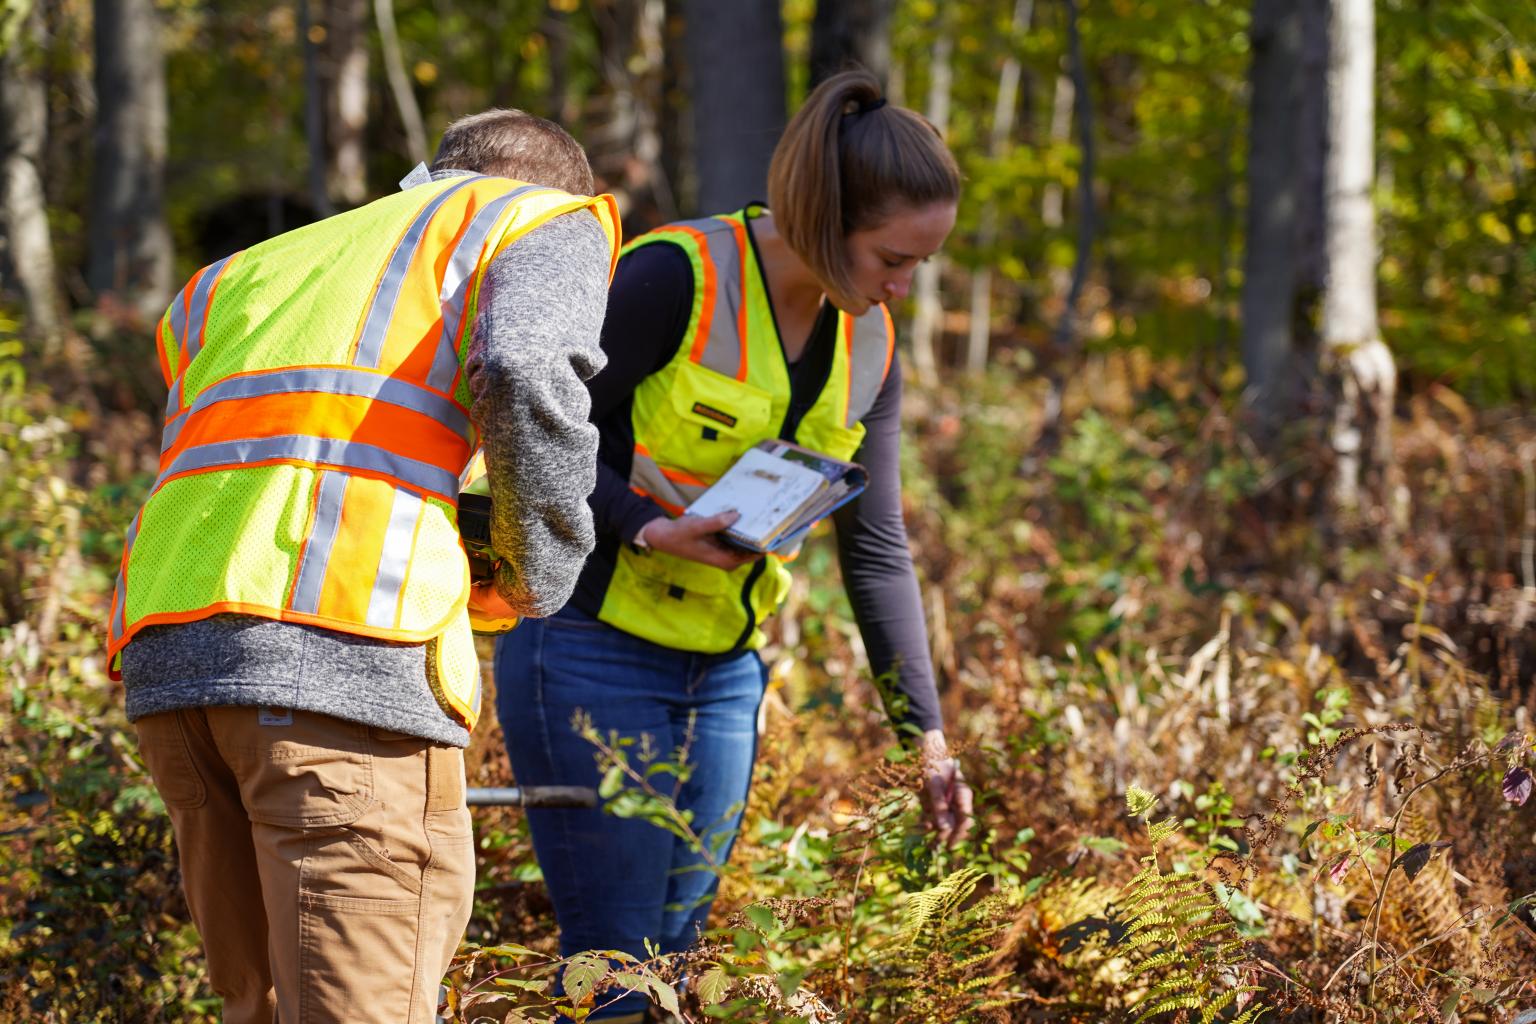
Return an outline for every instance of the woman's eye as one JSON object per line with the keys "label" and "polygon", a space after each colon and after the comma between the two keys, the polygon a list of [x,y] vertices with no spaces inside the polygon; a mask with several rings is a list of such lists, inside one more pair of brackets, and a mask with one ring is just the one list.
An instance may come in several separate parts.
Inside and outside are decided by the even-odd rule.
{"label": "woman's eye", "polygon": [[883,264],[888,268],[894,269],[899,267],[906,261],[899,259],[895,260],[888,258],[882,258]]}

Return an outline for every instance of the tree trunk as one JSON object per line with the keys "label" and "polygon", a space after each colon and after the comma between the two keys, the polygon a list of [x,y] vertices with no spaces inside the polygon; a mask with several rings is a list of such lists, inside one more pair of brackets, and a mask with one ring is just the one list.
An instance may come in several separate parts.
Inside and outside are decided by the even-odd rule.
{"label": "tree trunk", "polygon": [[691,82],[695,151],[698,174],[698,200],[703,212],[716,213],[737,209],[749,201],[765,199],[768,162],[786,121],[782,22],[777,0],[741,0],[727,5],[716,0],[687,0],[685,42]]}
{"label": "tree trunk", "polygon": [[348,206],[360,206],[367,198],[366,141],[369,95],[369,35],[367,29],[367,0],[328,0],[326,16],[325,60],[322,69],[322,91],[325,97],[326,171],[328,193],[335,200]]}
{"label": "tree trunk", "polygon": [[1379,335],[1377,312],[1377,273],[1378,251],[1372,189],[1374,182],[1374,110],[1375,40],[1373,0],[1334,0],[1329,67],[1329,148],[1327,164],[1327,285],[1323,303],[1322,330],[1325,369],[1340,382],[1332,429],[1332,442],[1338,457],[1335,498],[1343,510],[1358,509],[1365,470],[1386,473],[1392,459],[1391,423],[1396,380],[1394,359]]}
{"label": "tree trunk", "polygon": [[311,202],[320,218],[328,217],[335,212],[330,202],[326,181],[326,154],[323,100],[320,81],[318,45],[313,32],[308,0],[298,0],[298,15],[303,71],[305,135],[309,160],[307,174]]}
{"label": "tree trunk", "polygon": [[1268,436],[1292,409],[1291,379],[1297,365],[1292,326],[1297,276],[1297,212],[1299,199],[1298,110],[1302,78],[1302,11],[1294,0],[1255,0],[1251,23],[1250,116],[1247,180],[1249,203],[1247,213],[1242,304],[1242,354],[1247,382],[1247,400],[1257,415],[1260,435]]}
{"label": "tree trunk", "polygon": [[628,233],[646,230],[677,216],[677,202],[662,163],[661,118],[664,84],[665,3],[661,0],[594,0],[590,7],[597,30],[602,85],[597,94],[596,112],[588,114],[587,149],[595,172],[618,198]]}
{"label": "tree trunk", "polygon": [[572,29],[569,13],[551,4],[546,12],[543,32],[548,41],[548,93],[545,116],[568,128],[572,126],[576,118],[576,108],[573,98],[570,79],[570,40]]}
{"label": "tree trunk", "polygon": [[387,79],[394,97],[406,136],[409,159],[416,162],[428,160],[427,140],[420,111],[404,61],[394,15],[393,0],[374,0],[375,17],[378,25]]}
{"label": "tree trunk", "polygon": [[172,241],[163,212],[163,181],[167,127],[167,106],[163,54],[160,47],[160,25],[152,0],[94,0],[94,29],[98,112],[94,143],[88,284],[100,296],[113,295],[147,320],[157,319],[164,311],[172,289],[173,258]]}
{"label": "tree trunk", "polygon": [[1091,100],[1088,88],[1087,71],[1079,27],[1079,8],[1077,0],[1067,0],[1067,8],[1070,60],[1075,99],[1074,107],[1078,129],[1081,160],[1076,188],[1079,204],[1078,239],[1071,283],[1055,335],[1057,357],[1064,355],[1076,339],[1076,308],[1085,283],[1096,230],[1096,211],[1094,191],[1095,151]]}
{"label": "tree trunk", "polygon": [[[991,252],[998,236],[998,211],[994,202],[988,201],[981,210],[977,247],[983,261],[972,275],[971,310],[966,365],[969,373],[978,374],[986,367],[990,338],[990,308],[992,273]],[[1011,51],[1002,63],[989,141],[989,155],[995,162],[1004,155],[1013,129],[1021,70],[1020,60]],[[1016,0],[1010,28],[1010,42],[1014,46],[1028,30],[1033,14],[1033,0]]]}
{"label": "tree trunk", "polygon": [[658,130],[661,146],[660,163],[663,178],[668,184],[672,199],[672,217],[683,211],[698,210],[696,166],[690,111],[687,99],[688,78],[685,41],[686,29],[685,0],[662,0],[662,69],[658,110]]}
{"label": "tree trunk", "polygon": [[869,70],[884,84],[888,81],[891,61],[889,24],[896,0],[817,0],[812,29],[810,61],[810,84],[812,88],[828,77],[856,63]]}
{"label": "tree trunk", "polygon": [[35,67],[44,41],[40,7],[34,6],[21,19],[16,38],[0,48],[0,230],[0,261],[7,263],[19,287],[26,312],[24,333],[40,345],[45,358],[57,355],[63,328],[63,305],[57,283],[56,268],[46,211],[42,166],[47,124],[45,86]]}
{"label": "tree trunk", "polygon": [[[914,317],[911,333],[914,372],[919,383],[931,387],[937,383],[936,362],[934,354],[934,339],[939,336],[942,313],[939,285],[942,257],[936,253],[931,259],[918,265],[914,281]],[[953,38],[948,27],[940,27],[933,43],[926,116],[942,135],[947,135],[952,81]]]}
{"label": "tree trunk", "polygon": [[1329,147],[1329,90],[1328,83],[1330,0],[1294,0],[1300,11],[1302,41],[1297,130],[1295,140],[1298,181],[1295,234],[1297,241],[1296,293],[1293,321],[1294,344],[1301,350],[1315,351],[1320,304],[1327,272],[1325,245],[1326,164]]}

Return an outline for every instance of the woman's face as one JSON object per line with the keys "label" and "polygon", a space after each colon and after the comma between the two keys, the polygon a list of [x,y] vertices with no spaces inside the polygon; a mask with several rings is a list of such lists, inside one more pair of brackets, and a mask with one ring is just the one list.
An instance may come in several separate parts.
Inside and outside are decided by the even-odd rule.
{"label": "woman's face", "polygon": [[917,266],[940,249],[955,223],[957,205],[950,202],[938,202],[916,207],[905,205],[894,207],[881,222],[873,227],[853,232],[846,237],[850,279],[856,292],[847,299],[862,299],[859,307],[844,310],[855,316],[864,314],[873,304],[901,299],[907,295]]}

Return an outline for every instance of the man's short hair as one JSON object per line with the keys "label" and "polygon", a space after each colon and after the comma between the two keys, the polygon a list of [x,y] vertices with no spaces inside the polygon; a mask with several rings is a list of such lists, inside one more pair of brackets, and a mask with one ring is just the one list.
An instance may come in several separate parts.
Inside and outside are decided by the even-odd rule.
{"label": "man's short hair", "polygon": [[546,119],[515,109],[492,109],[455,120],[445,131],[430,170],[457,169],[498,176],[559,189],[575,195],[592,195],[595,189],[590,165],[580,144],[560,126]]}

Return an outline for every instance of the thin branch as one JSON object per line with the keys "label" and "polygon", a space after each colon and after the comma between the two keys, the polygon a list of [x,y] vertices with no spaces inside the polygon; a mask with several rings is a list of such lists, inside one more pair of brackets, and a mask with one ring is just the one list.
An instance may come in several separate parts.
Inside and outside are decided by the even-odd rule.
{"label": "thin branch", "polygon": [[1094,193],[1095,157],[1091,100],[1079,24],[1079,9],[1077,0],[1066,0],[1071,71],[1074,83],[1076,120],[1078,125],[1081,162],[1077,184],[1079,203],[1078,242],[1071,284],[1064,308],[1055,333],[1054,341],[1059,355],[1065,352],[1074,341],[1076,308],[1086,281],[1090,255],[1096,229]]}
{"label": "thin branch", "polygon": [[410,159],[424,162],[427,158],[427,145],[421,113],[406,71],[394,15],[393,0],[374,0],[374,6],[388,82],[395,99],[406,134]]}

